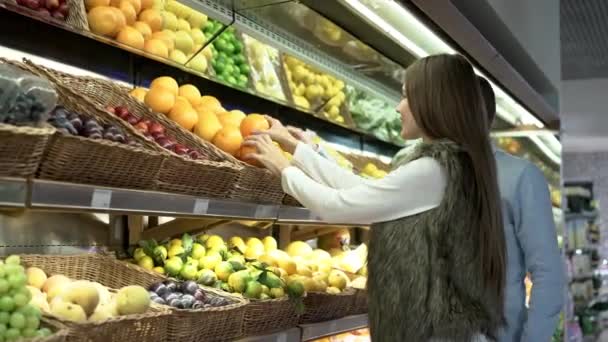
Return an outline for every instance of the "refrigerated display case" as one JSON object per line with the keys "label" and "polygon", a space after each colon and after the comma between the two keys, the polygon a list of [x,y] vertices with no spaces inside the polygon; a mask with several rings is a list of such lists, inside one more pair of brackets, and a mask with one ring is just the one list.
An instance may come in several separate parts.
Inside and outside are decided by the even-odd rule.
{"label": "refrigerated display case", "polygon": [[[389,58],[383,48],[363,41],[302,1],[61,0],[57,1],[0,1],[1,65],[51,83],[59,106],[51,111],[47,127],[25,127],[9,123],[0,124],[0,165],[12,166],[0,171],[0,231],[2,255],[21,254],[23,267],[38,267],[45,276],[59,275],[100,284],[112,294],[134,284],[145,288],[153,303],[140,313],[123,308],[94,322],[71,322],[60,309],[50,308],[43,316],[60,323],[71,337],[93,340],[177,340],[310,341],[367,327],[365,290],[367,227],[356,222],[326,223],[282,193],[279,181],[263,169],[245,160],[240,143],[246,133],[264,126],[263,113],[310,132],[338,164],[369,178],[382,178],[390,169],[390,157],[408,144],[399,137],[400,123],[394,109],[399,100],[404,69],[427,52],[453,52],[449,44],[441,51],[431,51],[422,31],[403,30],[413,41],[401,48],[400,59]],[[497,144],[539,165],[552,186],[559,188],[559,140],[500,83],[500,78],[489,75],[498,97]],[[381,15],[377,1],[340,1],[350,16]],[[391,32],[381,32],[387,45],[397,39]],[[363,20],[370,30],[377,30],[376,23]],[[409,8],[399,7],[415,19]],[[41,295],[52,295],[42,286]],[[479,64],[476,72],[486,75]],[[524,130],[532,124],[537,130]]]}

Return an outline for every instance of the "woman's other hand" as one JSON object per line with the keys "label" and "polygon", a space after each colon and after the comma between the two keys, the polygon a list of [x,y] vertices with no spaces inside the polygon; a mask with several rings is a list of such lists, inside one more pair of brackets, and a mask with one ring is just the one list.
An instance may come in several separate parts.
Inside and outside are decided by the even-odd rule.
{"label": "woman's other hand", "polygon": [[296,139],[284,125],[279,121],[269,116],[265,116],[270,125],[269,129],[265,131],[260,131],[254,132],[254,136],[264,135],[269,136],[270,139],[277,142],[286,152],[293,154],[298,143],[298,139]]}
{"label": "woman's other hand", "polygon": [[265,134],[266,132],[248,136],[243,143],[246,146],[256,147],[257,153],[253,153],[243,157],[247,159],[252,159],[257,161],[264,166],[274,174],[280,176],[283,170],[291,164],[284,155],[282,150],[272,141],[270,134]]}

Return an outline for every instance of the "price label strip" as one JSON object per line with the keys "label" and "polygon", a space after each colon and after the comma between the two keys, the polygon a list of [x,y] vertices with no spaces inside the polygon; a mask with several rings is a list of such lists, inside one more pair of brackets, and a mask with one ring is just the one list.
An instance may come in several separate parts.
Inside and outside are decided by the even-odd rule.
{"label": "price label strip", "polygon": [[91,208],[108,209],[110,208],[111,200],[112,196],[112,192],[111,190],[103,189],[95,189],[93,192],[91,200]]}
{"label": "price label strip", "polygon": [[207,214],[209,206],[209,200],[207,199],[203,199],[197,198],[195,201],[193,211],[194,214],[201,215]]}

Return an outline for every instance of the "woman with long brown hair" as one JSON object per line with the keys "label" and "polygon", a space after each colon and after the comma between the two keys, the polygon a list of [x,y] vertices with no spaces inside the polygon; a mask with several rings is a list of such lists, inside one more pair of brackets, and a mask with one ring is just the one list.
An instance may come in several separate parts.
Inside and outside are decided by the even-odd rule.
{"label": "woman with long brown hair", "polygon": [[[397,108],[402,118],[402,136],[406,139],[422,138],[423,142],[392,172],[381,180],[366,180],[347,172],[316,154],[310,146],[297,142],[277,120],[271,120],[272,128],[249,138],[246,143],[257,148],[258,153],[249,155],[281,177],[284,190],[326,221],[372,223],[368,264],[369,316],[373,341],[473,341],[494,340],[503,322],[503,306],[506,251],[495,163],[488,135],[488,123],[476,76],[470,63],[461,55],[435,55],[417,61],[407,69],[402,100]],[[272,142],[271,138],[295,156],[290,164]]]}

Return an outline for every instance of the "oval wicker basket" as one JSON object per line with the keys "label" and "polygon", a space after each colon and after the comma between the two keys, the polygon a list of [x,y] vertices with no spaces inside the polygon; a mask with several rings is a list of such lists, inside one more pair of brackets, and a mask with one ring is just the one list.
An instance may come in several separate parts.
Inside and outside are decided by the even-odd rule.
{"label": "oval wicker basket", "polygon": [[343,317],[349,315],[351,311],[351,307],[354,302],[355,292],[353,288],[347,288],[342,293],[336,294],[330,294],[323,292],[308,292],[306,297],[304,299],[305,312],[301,317],[299,323],[303,324],[327,321]]}

